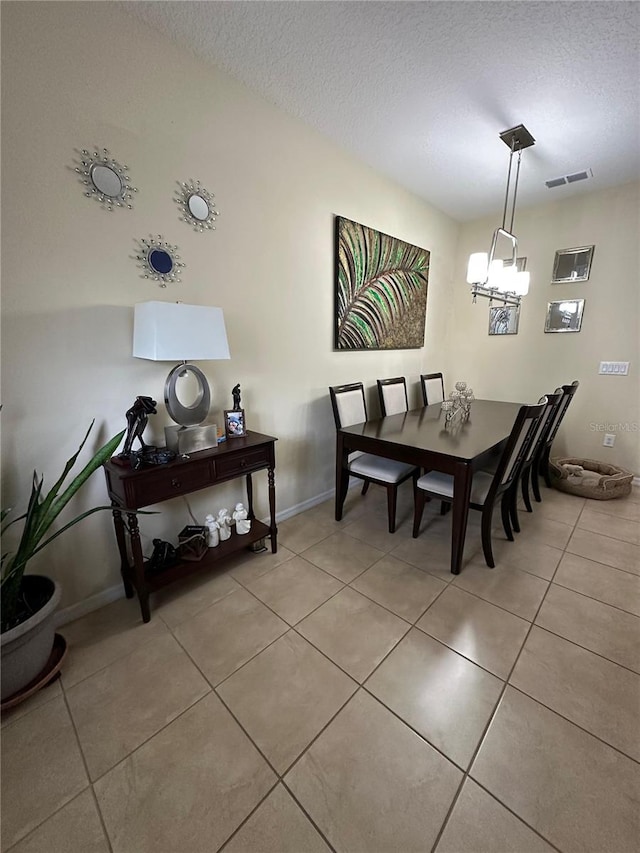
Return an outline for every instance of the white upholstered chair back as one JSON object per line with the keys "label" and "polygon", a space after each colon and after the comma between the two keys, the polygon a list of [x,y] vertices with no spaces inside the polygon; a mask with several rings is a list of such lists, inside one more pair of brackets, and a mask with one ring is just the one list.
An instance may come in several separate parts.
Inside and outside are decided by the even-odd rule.
{"label": "white upholstered chair back", "polygon": [[421,379],[423,400],[426,405],[430,405],[440,403],[444,400],[444,383],[442,373],[436,374],[422,375]]}
{"label": "white upholstered chair back", "polygon": [[398,378],[397,380],[389,381],[384,380],[378,381],[378,387],[382,414],[385,416],[406,412],[408,408],[406,385],[404,378]]}
{"label": "white upholstered chair back", "polygon": [[335,397],[339,421],[341,427],[345,427],[364,422],[366,421],[366,413],[363,388],[359,388],[340,392],[336,392]]}

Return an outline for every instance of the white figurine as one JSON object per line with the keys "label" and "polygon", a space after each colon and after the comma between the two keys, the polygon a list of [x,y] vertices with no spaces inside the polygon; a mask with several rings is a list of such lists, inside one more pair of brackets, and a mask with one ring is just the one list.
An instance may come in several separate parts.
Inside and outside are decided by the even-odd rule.
{"label": "white figurine", "polygon": [[233,514],[233,518],[236,523],[236,532],[241,535],[249,533],[251,526],[251,522],[248,518],[248,513],[242,503],[237,503]]}
{"label": "white figurine", "polygon": [[224,508],[218,511],[218,515],[216,520],[219,528],[219,533],[220,541],[224,541],[230,538],[231,534],[231,519],[228,509]]}
{"label": "white figurine", "polygon": [[209,514],[205,517],[205,525],[208,530],[208,547],[216,547],[219,543],[220,539],[218,523],[214,520],[213,515]]}

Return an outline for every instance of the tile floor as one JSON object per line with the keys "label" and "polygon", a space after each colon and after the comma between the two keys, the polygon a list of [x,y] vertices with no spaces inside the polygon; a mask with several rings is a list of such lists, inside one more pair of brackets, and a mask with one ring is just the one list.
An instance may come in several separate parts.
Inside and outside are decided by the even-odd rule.
{"label": "tile floor", "polygon": [[279,554],[243,555],[217,575],[196,578],[156,594],[150,624],[142,624],[136,602],[121,600],[62,629],[70,648],[61,679],[3,718],[2,852],[20,853],[307,853],[335,850],[347,853],[543,853],[633,853],[640,837],[640,495],[608,502],[587,501],[548,490],[532,515],[521,512],[523,531],[513,545],[495,530],[496,569],[488,570],[481,557],[478,516],[472,513],[462,574],[455,578],[448,573],[450,520],[429,505],[419,540],[411,539],[411,490],[401,489],[398,533],[387,535],[383,492],[372,488],[366,498],[352,490],[343,522],[335,523],[331,502],[281,523]]}

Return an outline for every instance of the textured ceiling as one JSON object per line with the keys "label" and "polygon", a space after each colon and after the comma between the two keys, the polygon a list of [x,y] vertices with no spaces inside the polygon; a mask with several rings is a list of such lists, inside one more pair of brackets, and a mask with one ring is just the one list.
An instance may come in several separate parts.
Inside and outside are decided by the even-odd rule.
{"label": "textured ceiling", "polygon": [[[120,3],[128,11],[312,126],[361,159],[460,221],[501,210],[509,151],[498,137],[500,131],[523,122],[536,139],[536,145],[522,154],[519,206],[558,199],[637,179],[640,175],[640,3],[634,2],[470,2],[466,0],[411,2],[282,2],[278,1],[210,2],[148,2]],[[592,168],[593,179],[550,190],[543,181]]]}

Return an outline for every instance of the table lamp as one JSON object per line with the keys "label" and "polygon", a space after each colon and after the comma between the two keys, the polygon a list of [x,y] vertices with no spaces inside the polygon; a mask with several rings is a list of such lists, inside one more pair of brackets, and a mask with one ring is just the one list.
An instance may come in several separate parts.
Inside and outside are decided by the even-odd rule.
{"label": "table lamp", "polygon": [[[196,361],[226,359],[230,358],[222,308],[167,302],[151,301],[135,304],[134,317],[133,356],[154,361],[180,361],[169,373],[165,383],[164,395],[167,411],[178,426],[165,427],[165,437],[168,448],[180,454],[184,454],[217,446],[217,425],[202,425],[209,413],[211,394],[208,382],[201,370],[189,362]],[[176,388],[179,379],[188,375],[192,375],[198,386],[194,401],[186,406],[179,400]]]}

